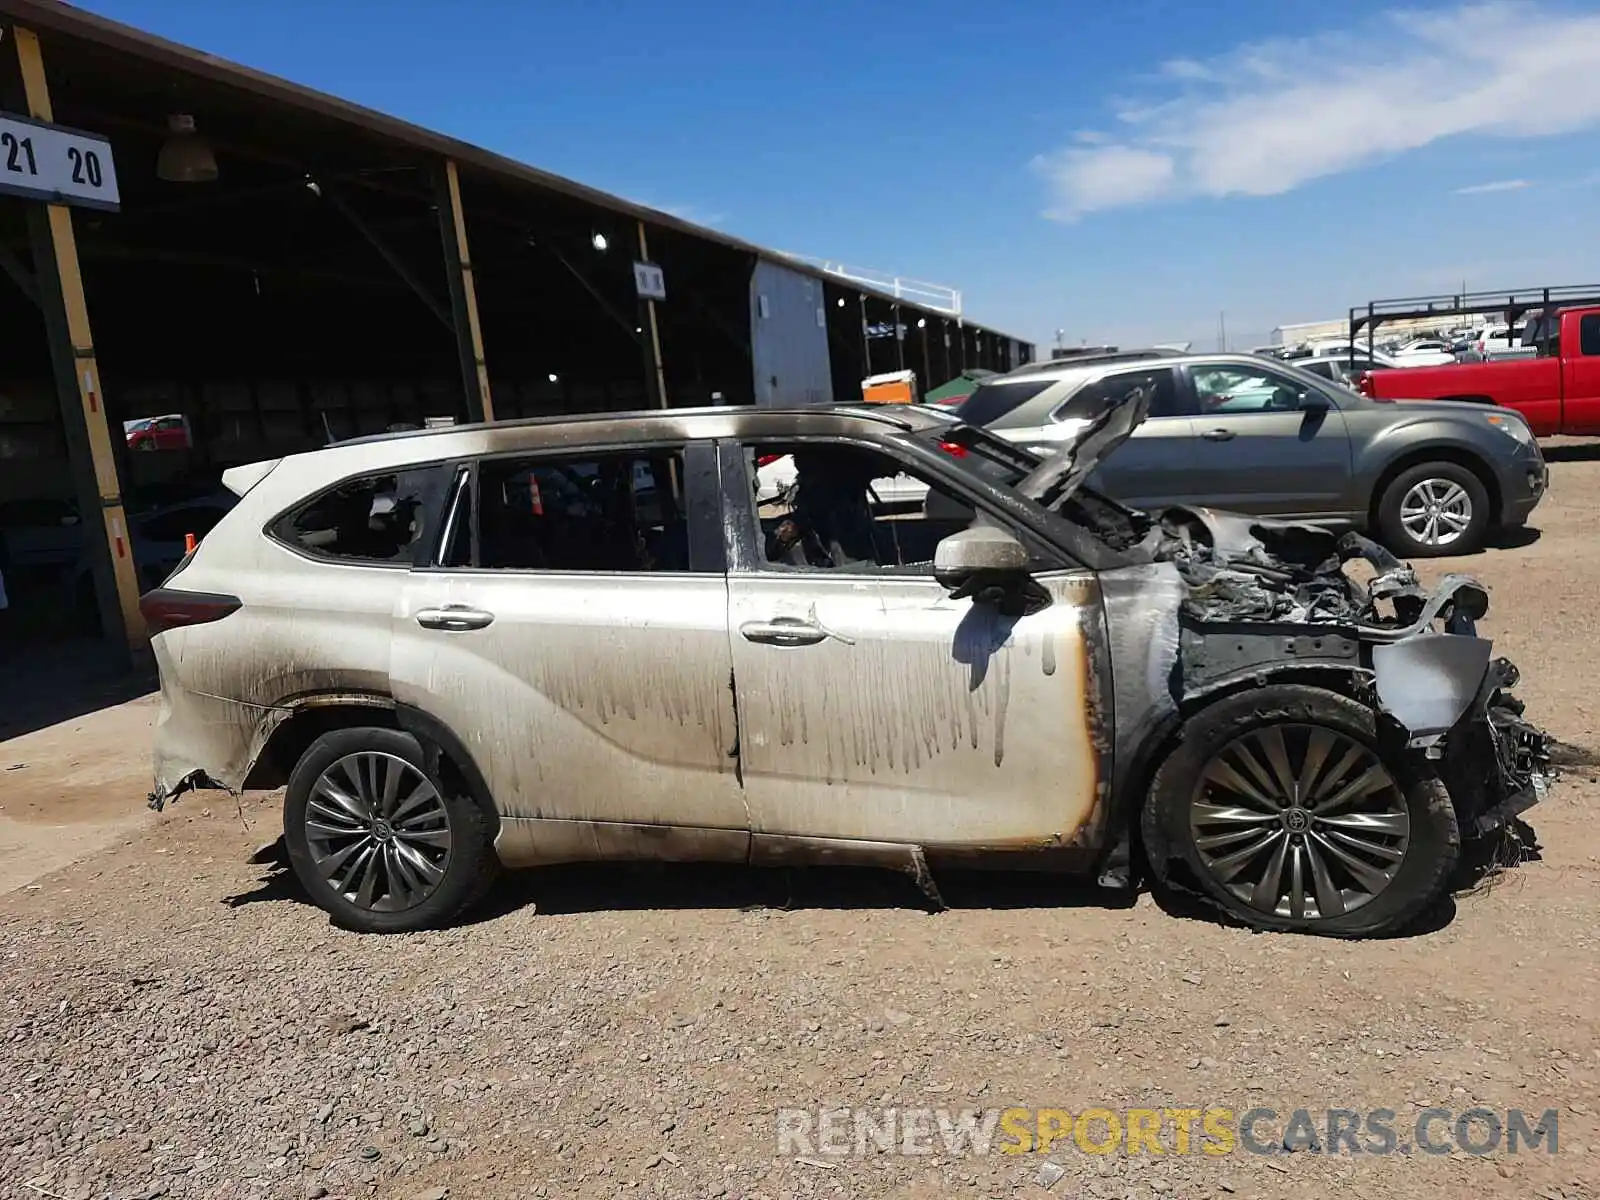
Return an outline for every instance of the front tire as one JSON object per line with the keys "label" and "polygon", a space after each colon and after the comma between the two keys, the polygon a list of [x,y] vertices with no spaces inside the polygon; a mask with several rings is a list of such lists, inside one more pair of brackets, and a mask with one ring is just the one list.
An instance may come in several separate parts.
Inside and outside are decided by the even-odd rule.
{"label": "front tire", "polygon": [[1489,525],[1491,504],[1482,481],[1469,469],[1455,462],[1442,461],[1419,464],[1403,471],[1386,487],[1378,507],[1378,527],[1384,543],[1400,557],[1422,558],[1475,553],[1483,546]]}
{"label": "front tire", "polygon": [[451,923],[482,896],[498,867],[489,820],[475,799],[447,786],[430,768],[420,743],[407,733],[378,726],[335,730],[319,737],[302,755],[288,781],[284,805],[285,838],[291,865],[309,895],[339,926],[359,932],[395,933],[435,928]]}
{"label": "front tire", "polygon": [[1392,934],[1406,928],[1440,899],[1460,856],[1460,835],[1450,796],[1430,766],[1380,734],[1374,710],[1337,693],[1303,685],[1275,685],[1228,696],[1189,718],[1178,746],[1156,772],[1140,821],[1147,857],[1159,882],[1187,882],[1232,917],[1254,928],[1347,937]]}

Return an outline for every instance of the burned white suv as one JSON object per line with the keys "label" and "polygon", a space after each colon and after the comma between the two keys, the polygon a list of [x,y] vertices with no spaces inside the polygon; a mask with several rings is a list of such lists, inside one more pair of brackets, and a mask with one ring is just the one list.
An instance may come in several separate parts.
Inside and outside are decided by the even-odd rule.
{"label": "burned white suv", "polygon": [[[511,423],[379,436],[227,472],[239,503],[163,586],[142,599],[163,681],[152,805],[196,787],[285,788],[285,842],[297,877],[338,924],[365,931],[404,931],[448,923],[479,898],[499,868],[602,859],[865,863],[907,870],[935,903],[940,864],[1027,866],[1092,873],[1108,886],[1132,886],[1141,859],[1160,885],[1186,888],[1254,927],[1347,935],[1387,932],[1415,919],[1446,887],[1464,838],[1491,833],[1533,802],[1544,781],[1545,741],[1508,693],[1516,674],[1473,630],[1488,605],[1483,588],[1460,576],[1425,594],[1410,569],[1358,536],[1184,509],[1146,516],[1084,488],[1083,479],[1143,418],[1150,397],[1135,390],[1048,461],[976,428],[911,409],[675,411]],[[908,475],[928,486],[912,513],[875,507],[874,481]],[[786,454],[796,465],[792,487],[762,495],[756,465]],[[1349,557],[1368,558],[1378,575],[1363,587],[1341,569]]]}

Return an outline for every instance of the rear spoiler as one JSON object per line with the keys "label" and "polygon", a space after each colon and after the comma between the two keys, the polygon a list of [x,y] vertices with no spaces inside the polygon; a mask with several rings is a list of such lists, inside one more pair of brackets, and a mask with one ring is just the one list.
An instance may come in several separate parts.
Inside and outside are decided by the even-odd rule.
{"label": "rear spoiler", "polygon": [[282,459],[278,458],[243,465],[225,470],[221,475],[221,481],[225,487],[239,497],[243,497],[281,463]]}

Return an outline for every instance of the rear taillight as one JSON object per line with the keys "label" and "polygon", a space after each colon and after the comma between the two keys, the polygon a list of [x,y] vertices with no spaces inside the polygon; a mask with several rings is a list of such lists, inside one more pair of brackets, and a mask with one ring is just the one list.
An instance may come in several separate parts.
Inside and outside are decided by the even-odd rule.
{"label": "rear taillight", "polygon": [[780,454],[761,454],[756,457],[756,464],[758,468],[763,468],[772,464],[784,456]]}
{"label": "rear taillight", "polygon": [[939,444],[941,450],[953,456],[958,458],[967,456],[969,452],[967,447],[951,441],[941,441]]}
{"label": "rear taillight", "polygon": [[1357,385],[1359,392],[1368,398],[1377,399],[1372,372],[1364,372],[1359,376]]}
{"label": "rear taillight", "polygon": [[218,593],[194,592],[162,587],[147,593],[140,598],[140,610],[145,622],[148,635],[152,637],[171,629],[214,622],[224,618],[240,608],[242,604],[237,597]]}

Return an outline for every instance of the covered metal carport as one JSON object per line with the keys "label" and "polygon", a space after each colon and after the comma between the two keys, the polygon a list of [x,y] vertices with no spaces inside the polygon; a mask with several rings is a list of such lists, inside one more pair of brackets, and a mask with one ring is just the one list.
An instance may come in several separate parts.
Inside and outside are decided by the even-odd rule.
{"label": "covered metal carport", "polygon": [[[931,387],[967,367],[1007,368],[1032,358],[1033,347],[991,330],[384,115],[49,0],[0,0],[0,112],[103,139],[116,203],[88,204],[79,196],[0,195],[0,320],[6,352],[0,362],[0,536],[76,518],[80,547],[58,553],[58,571],[77,575],[111,646],[137,654],[145,641],[134,600],[143,585],[130,552],[129,518],[211,487],[225,467],[400,425],[712,403],[814,404],[857,398],[863,376],[909,366]],[[68,609],[47,600],[36,604],[36,633],[59,632]],[[0,145],[0,192],[6,191],[5,150]]]}

